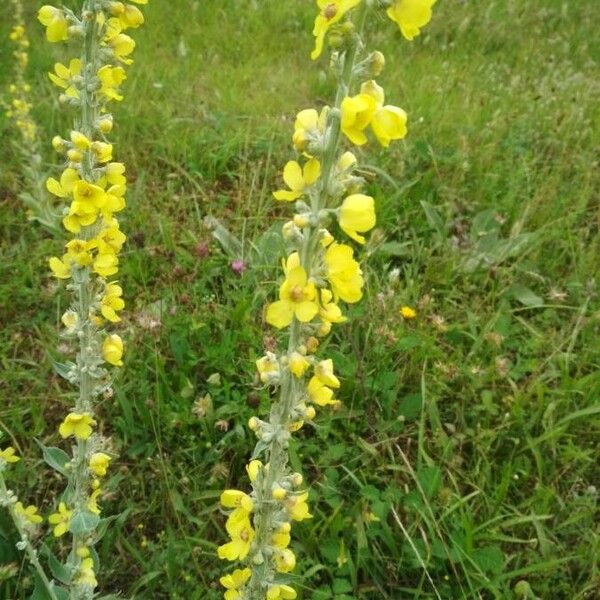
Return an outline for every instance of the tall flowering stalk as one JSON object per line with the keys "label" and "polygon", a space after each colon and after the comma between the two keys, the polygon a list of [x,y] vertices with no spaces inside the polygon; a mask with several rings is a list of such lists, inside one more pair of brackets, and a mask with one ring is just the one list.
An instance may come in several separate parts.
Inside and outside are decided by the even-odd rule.
{"label": "tall flowering stalk", "polygon": [[341,386],[331,358],[318,356],[319,339],[328,335],[333,325],[346,321],[340,302],[351,304],[361,301],[364,279],[352,245],[334,237],[340,232],[361,246],[376,222],[374,198],[363,193],[358,159],[345,145],[364,146],[373,138],[384,148],[406,135],[407,113],[395,106],[385,104],[384,90],[372,79],[382,72],[385,61],[381,52],[369,52],[363,39],[364,28],[376,11],[383,7],[407,39],[413,39],[430,19],[433,0],[317,0],[319,12],[314,25],[315,46],[311,58],[320,58],[327,40],[332,49],[331,68],[337,80],[336,104],[320,109],[309,108],[297,114],[292,140],[300,159],[287,162],[282,175],[287,188],[273,192],[277,201],[294,203],[295,215],[282,228],[291,251],[283,263],[284,280],[279,289],[279,299],[267,306],[266,322],[287,334],[287,350],[279,355],[269,352],[256,362],[261,381],[279,392],[267,418],[251,417],[249,426],[259,440],[247,468],[252,491],[226,490],[221,494],[221,506],[231,510],[225,527],[232,540],[217,549],[220,559],[243,562],[241,567],[221,578],[226,600],[291,600],[297,597],[290,575],[297,561],[290,547],[291,522],[311,518],[301,474],[292,472],[288,465],[288,448],[292,434],[314,419],[317,407],[336,406],[335,390]]}
{"label": "tall flowering stalk", "polygon": [[[48,259],[54,277],[68,281],[67,289],[72,293],[72,306],[62,315],[63,335],[76,341],[79,348],[75,360],[56,365],[57,372],[78,388],[74,404],[60,425],[58,432],[63,439],[71,441],[71,456],[59,448],[43,448],[45,460],[68,480],[55,512],[47,518],[55,538],[70,534],[71,542],[66,563],[62,564],[54,557],[49,562],[52,575],[65,586],[58,586],[46,576],[39,577],[52,599],[89,600],[96,596],[98,557],[93,548],[103,530],[99,500],[111,458],[104,440],[96,432],[95,403],[99,395],[111,390],[111,374],[107,366],[122,367],[123,341],[109,328],[120,321],[119,313],[124,307],[121,288],[115,279],[119,265],[118,255],[127,237],[120,230],[116,215],[125,208],[126,177],[124,164],[113,161],[113,147],[107,138],[114,125],[108,104],[123,99],[118,87],[126,78],[124,66],[131,64],[135,42],[123,30],[139,27],[145,20],[137,6],[110,0],[83,0],[81,12],[45,5],[39,10],[38,19],[45,27],[49,42],[80,42],[81,54],[66,64],[57,63],[49,77],[61,90],[60,100],[74,109],[74,126],[66,140],[56,135],[51,145],[66,157],[60,179],[49,178],[46,183],[48,191],[65,203],[62,224],[70,236],[62,256]],[[23,519],[37,519],[36,510],[18,508],[14,495],[1,480],[0,490],[19,531],[23,535]],[[39,573],[37,554],[21,543]],[[0,467],[14,456],[9,447],[7,457],[0,457]],[[148,0],[131,0],[145,5]]]}
{"label": "tall flowering stalk", "polygon": [[21,0],[10,0],[14,22],[9,38],[13,44],[14,70],[13,80],[8,89],[10,96],[6,114],[13,122],[20,135],[13,141],[21,160],[25,184],[24,189],[19,196],[28,209],[30,219],[36,220],[49,230],[58,231],[59,219],[44,185],[45,179],[40,148],[39,131],[31,112],[30,92],[31,88],[26,79],[26,71],[29,61],[29,41],[26,30]]}

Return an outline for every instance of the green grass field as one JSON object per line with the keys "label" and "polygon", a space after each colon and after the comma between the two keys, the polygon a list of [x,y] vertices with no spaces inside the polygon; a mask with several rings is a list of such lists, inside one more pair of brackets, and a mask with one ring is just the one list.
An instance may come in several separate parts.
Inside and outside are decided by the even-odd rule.
{"label": "green grass field", "polygon": [[[409,136],[386,152],[369,149],[368,160],[383,173],[368,189],[378,203],[378,225],[363,253],[367,296],[327,343],[342,380],[340,411],[321,413],[314,426],[302,429],[292,450],[292,463],[310,482],[313,519],[296,526],[292,546],[298,557],[299,589],[304,600],[501,599],[591,600],[600,597],[598,512],[600,408],[599,193],[598,145],[600,138],[600,15],[596,0],[438,0],[431,25],[411,44],[387,21],[371,23],[371,35],[388,60],[380,80],[391,100],[409,113]],[[218,580],[227,566],[217,559],[216,547],[227,540],[217,498],[223,488],[239,485],[254,442],[245,425],[249,416],[268,407],[268,394],[257,386],[254,364],[274,331],[260,319],[266,300],[274,298],[281,246],[276,235],[288,211],[270,200],[283,165],[292,155],[290,132],[297,110],[330,102],[334,89],[321,62],[310,62],[314,3],[309,0],[150,0],[122,103],[115,108],[115,148],[132,181],[122,227],[129,237],[119,277],[128,303],[120,332],[127,344],[126,362],[109,397],[99,406],[103,432],[118,455],[102,510],[118,516],[99,545],[102,590],[141,600],[222,598]],[[0,429],[24,457],[12,486],[47,514],[63,482],[43,463],[33,437],[51,445],[60,443],[56,431],[73,392],[53,371],[50,360],[72,351],[58,336],[58,322],[67,301],[64,289],[48,274],[47,257],[60,251],[61,242],[27,220],[18,198],[22,170],[8,140],[16,134],[2,115],[0,155]],[[46,74],[65,49],[47,44],[34,15],[41,2],[26,1],[32,45],[28,75],[47,152],[48,172],[55,176],[57,161],[48,140],[69,130],[70,112],[59,107]],[[0,599],[27,598],[31,581],[7,517],[0,513]],[[10,11],[0,6],[0,94],[11,81]],[[218,219],[241,243],[220,244],[203,222],[207,215]],[[402,304],[417,308],[418,318],[406,322],[398,314]],[[234,257],[250,261],[241,277],[229,267]]]}

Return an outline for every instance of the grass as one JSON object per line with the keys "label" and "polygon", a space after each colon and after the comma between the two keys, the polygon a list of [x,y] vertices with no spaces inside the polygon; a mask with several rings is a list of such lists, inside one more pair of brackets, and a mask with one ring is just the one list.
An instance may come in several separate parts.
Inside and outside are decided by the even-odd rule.
{"label": "grass", "polygon": [[[597,506],[600,362],[597,266],[600,253],[597,151],[600,41],[594,0],[521,2],[438,1],[433,23],[415,43],[405,43],[390,23],[373,22],[371,34],[389,62],[380,80],[390,99],[410,113],[409,137],[386,153],[369,148],[368,160],[388,175],[370,185],[379,207],[379,224],[364,252],[368,297],[327,345],[342,377],[344,406],[299,435],[291,457],[310,483],[314,518],[294,529],[302,598],[314,600],[464,598],[583,600],[599,597]],[[127,361],[118,378],[115,395],[102,401],[100,422],[118,455],[104,512],[119,515],[99,545],[105,590],[141,599],[220,599],[218,579],[224,568],[214,551],[226,538],[217,504],[219,490],[241,481],[252,442],[245,428],[246,419],[269,400],[255,384],[253,362],[273,334],[259,317],[274,288],[279,247],[274,232],[286,213],[269,201],[283,164],[290,156],[290,125],[297,110],[331,99],[332,85],[318,64],[310,64],[312,3],[226,0],[218,4],[180,0],[176,3],[150,2],[123,101],[116,109],[116,149],[133,179],[123,228],[130,237],[120,277],[129,306],[122,334],[128,341]],[[61,245],[25,219],[18,199],[20,167],[9,143],[0,145],[0,277],[2,381],[0,387],[0,427],[25,457],[13,486],[48,511],[61,482],[44,466],[32,437],[54,445],[58,421],[72,394],[52,370],[50,357],[57,357],[57,323],[66,298],[49,275],[45,260]],[[32,49],[30,71],[36,114],[46,139],[68,128],[70,114],[59,109],[44,73],[63,55],[61,48],[49,48],[33,18],[38,3],[27,1]],[[4,514],[0,518],[0,563],[16,565],[15,575],[0,582],[1,598],[26,598],[31,583]],[[245,243],[231,254],[225,252],[203,223],[206,214],[217,218]],[[6,37],[11,15],[0,7],[0,84],[4,90],[11,77]],[[241,253],[254,261],[240,278],[228,264]],[[403,321],[398,312],[404,303],[418,309],[415,321]],[[3,140],[15,134],[0,120]],[[49,171],[57,160],[48,152]]]}

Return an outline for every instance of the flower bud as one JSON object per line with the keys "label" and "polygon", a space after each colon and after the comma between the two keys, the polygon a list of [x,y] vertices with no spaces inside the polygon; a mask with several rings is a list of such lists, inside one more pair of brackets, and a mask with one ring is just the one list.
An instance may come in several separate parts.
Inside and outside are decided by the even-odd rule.
{"label": "flower bud", "polygon": [[279,486],[276,486],[272,491],[272,498],[275,500],[281,501],[282,500],[286,497],[287,493],[285,489]]}
{"label": "flower bud", "polygon": [[304,416],[307,420],[312,420],[316,417],[316,411],[313,406],[309,406],[305,411]]}
{"label": "flower bud", "polygon": [[375,78],[381,74],[385,67],[385,57],[382,52],[378,51],[374,51],[369,57],[371,76]]}
{"label": "flower bud", "polygon": [[68,159],[73,163],[80,163],[82,159],[82,155],[80,151],[73,148],[68,151],[67,154]]}
{"label": "flower bud", "polygon": [[61,153],[63,153],[65,149],[65,140],[60,136],[57,135],[52,138],[52,146],[55,151]]}
{"label": "flower bud", "polygon": [[98,120],[97,126],[100,131],[104,134],[108,134],[113,128],[113,120],[111,115],[105,115]]}

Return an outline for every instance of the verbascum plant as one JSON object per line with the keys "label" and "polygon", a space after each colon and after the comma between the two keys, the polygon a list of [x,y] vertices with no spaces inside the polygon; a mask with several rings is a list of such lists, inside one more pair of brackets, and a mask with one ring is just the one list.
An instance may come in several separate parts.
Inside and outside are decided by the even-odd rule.
{"label": "verbascum plant", "polygon": [[278,299],[266,308],[266,322],[285,333],[288,348],[280,354],[269,352],[256,362],[261,382],[276,391],[268,418],[251,417],[249,427],[259,438],[247,470],[251,491],[228,489],[221,494],[221,505],[230,511],[225,527],[232,540],[218,548],[219,558],[242,563],[241,567],[221,578],[226,600],[291,600],[297,597],[291,574],[297,560],[290,547],[292,522],[309,519],[308,492],[303,486],[303,476],[288,467],[288,449],[292,434],[314,419],[318,408],[338,405],[335,395],[340,385],[332,359],[319,355],[320,338],[328,335],[333,325],[347,321],[341,303],[352,304],[362,300],[364,277],[351,243],[336,240],[338,232],[360,245],[366,242],[364,235],[376,225],[375,200],[362,192],[364,167],[346,145],[363,146],[373,139],[386,149],[392,141],[402,139],[407,133],[407,114],[400,108],[385,103],[384,89],[372,79],[382,73],[385,61],[381,52],[368,50],[364,38],[370,24],[378,24],[378,12],[384,7],[390,19],[398,24],[405,39],[413,39],[429,21],[434,0],[397,0],[389,2],[370,0],[317,0],[319,12],[314,23],[315,46],[311,58],[319,59],[327,41],[332,50],[330,65],[338,84],[334,106],[302,110],[296,117],[292,141],[299,158],[288,162],[283,169],[283,180],[287,187],[273,193],[276,201],[294,203],[295,213],[282,229],[291,251],[283,261],[283,281],[279,288]]}
{"label": "verbascum plant", "polygon": [[27,208],[29,218],[37,221],[49,230],[55,232],[59,230],[59,218],[44,185],[45,179],[42,155],[40,148],[39,131],[31,112],[32,105],[30,98],[31,88],[26,79],[26,72],[29,61],[29,41],[26,30],[21,0],[10,0],[14,22],[9,38],[14,45],[13,55],[14,59],[13,80],[9,87],[9,99],[6,114],[12,121],[20,136],[12,141],[20,158],[25,186],[19,196]]}
{"label": "verbascum plant", "polygon": [[[110,521],[101,518],[102,483],[112,459],[104,438],[99,435],[95,407],[99,396],[110,392],[112,375],[109,368],[123,366],[123,340],[110,328],[121,320],[119,314],[123,309],[122,288],[115,279],[119,266],[118,256],[127,236],[121,232],[116,215],[125,208],[126,179],[124,164],[113,161],[113,147],[107,138],[114,125],[108,104],[123,99],[119,87],[126,78],[124,66],[131,64],[135,42],[123,31],[141,26],[145,19],[137,6],[109,0],[84,0],[78,14],[69,9],[45,5],[39,10],[38,19],[46,28],[47,39],[51,42],[72,41],[81,45],[81,54],[66,64],[57,63],[49,77],[61,91],[61,101],[75,110],[74,126],[67,139],[56,135],[51,145],[66,157],[60,179],[47,179],[47,190],[65,203],[62,223],[70,238],[61,257],[50,257],[49,265],[54,277],[68,281],[67,288],[72,295],[72,305],[62,316],[63,336],[74,340],[79,348],[75,360],[54,364],[58,373],[78,388],[73,407],[66,414],[58,430],[60,437],[71,442],[71,455],[58,448],[42,447],[47,463],[67,479],[67,485],[48,521],[55,537],[71,536],[65,564],[49,553],[49,567],[59,586],[47,577],[39,579],[52,599],[90,600],[96,597],[98,557],[93,548]],[[23,520],[37,518],[37,510],[19,508],[14,494],[6,490],[3,499],[23,536]],[[132,0],[145,5],[148,0]],[[7,449],[9,461],[14,455]]]}

